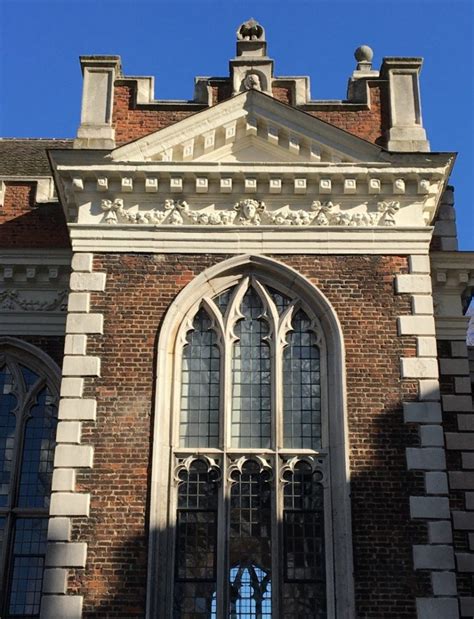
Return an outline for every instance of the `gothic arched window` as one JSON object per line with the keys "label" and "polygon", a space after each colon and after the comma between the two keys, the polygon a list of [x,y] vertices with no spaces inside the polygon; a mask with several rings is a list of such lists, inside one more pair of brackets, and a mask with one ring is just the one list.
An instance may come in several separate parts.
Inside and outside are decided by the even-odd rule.
{"label": "gothic arched window", "polygon": [[330,597],[332,558],[326,386],[326,350],[321,326],[313,310],[300,298],[284,287],[277,289],[264,278],[245,276],[222,292],[203,297],[187,314],[178,331],[174,359],[174,401],[172,407],[170,512],[169,521],[174,531],[170,538],[173,581],[167,612],[176,619],[257,619],[310,617],[321,619],[332,616]]}
{"label": "gothic arched window", "polygon": [[16,347],[10,338],[3,338],[0,342],[0,575],[1,581],[0,616],[6,618],[39,616],[47,535],[48,519],[57,419],[57,381],[56,370],[48,359],[49,367],[45,363],[46,356],[39,351],[39,356],[35,356],[33,347],[20,343]]}

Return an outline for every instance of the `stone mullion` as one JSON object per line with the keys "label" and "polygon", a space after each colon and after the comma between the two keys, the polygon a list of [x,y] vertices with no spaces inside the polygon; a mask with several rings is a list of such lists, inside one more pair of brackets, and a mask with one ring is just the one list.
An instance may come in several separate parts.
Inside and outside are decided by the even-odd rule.
{"label": "stone mullion", "polygon": [[396,276],[396,289],[398,293],[412,294],[412,315],[398,317],[399,336],[416,336],[417,356],[401,358],[401,379],[417,379],[419,383],[418,401],[403,403],[405,423],[417,424],[419,435],[419,447],[410,447],[406,449],[407,466],[409,471],[421,471],[424,477],[425,493],[410,497],[410,515],[413,520],[427,523],[428,543],[413,545],[414,570],[426,570],[431,573],[432,597],[417,597],[417,619],[454,619],[459,616],[455,575],[455,566],[448,494],[448,485],[439,388],[437,355],[430,274],[430,264],[428,255],[412,255],[409,260],[410,274]]}
{"label": "stone mullion", "polygon": [[93,447],[82,443],[81,432],[83,422],[94,422],[96,418],[96,399],[83,398],[84,378],[100,376],[100,358],[87,355],[88,334],[103,334],[103,315],[90,312],[90,292],[103,292],[105,288],[106,273],[93,273],[93,255],[89,253],[76,253],[73,257],[63,367],[58,416],[57,443],[55,451],[49,526],[41,614],[41,619],[80,619],[82,615],[83,596],[79,595],[67,595],[68,570],[72,568],[82,568],[86,567],[87,543],[79,541],[71,541],[72,517],[88,518],[90,509],[90,493],[76,492],[76,473],[78,469],[93,468]]}

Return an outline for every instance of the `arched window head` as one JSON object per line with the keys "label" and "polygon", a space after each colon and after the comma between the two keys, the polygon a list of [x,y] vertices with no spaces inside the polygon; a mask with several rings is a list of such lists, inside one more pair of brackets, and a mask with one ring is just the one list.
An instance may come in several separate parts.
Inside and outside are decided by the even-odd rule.
{"label": "arched window head", "polygon": [[[237,257],[220,267],[214,267],[191,283],[170,308],[161,332],[158,357],[156,434],[152,479],[150,594],[147,617],[171,616],[175,619],[257,619],[313,617],[317,619],[348,618],[354,616],[352,601],[350,527],[343,396],[343,349],[340,328],[330,304],[308,281],[282,266],[259,257],[237,269],[247,257]],[[338,556],[340,564],[336,569],[333,557]]]}
{"label": "arched window head", "polygon": [[0,338],[0,559],[0,572],[2,591],[0,615],[5,618],[39,616],[44,560],[46,549],[48,517],[57,420],[58,378],[59,370],[52,361],[39,351],[28,345],[9,338]]}

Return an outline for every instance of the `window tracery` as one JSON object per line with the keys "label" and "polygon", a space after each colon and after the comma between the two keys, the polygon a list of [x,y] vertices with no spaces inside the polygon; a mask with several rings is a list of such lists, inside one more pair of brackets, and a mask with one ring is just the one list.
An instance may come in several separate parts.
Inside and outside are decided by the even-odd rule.
{"label": "window tracery", "polygon": [[202,298],[187,314],[178,333],[175,360],[176,404],[174,410],[172,457],[174,461],[175,496],[174,575],[173,616],[177,619],[232,617],[265,619],[280,616],[288,619],[305,615],[311,599],[310,617],[327,618],[327,557],[332,553],[327,541],[329,511],[328,452],[323,381],[325,346],[319,321],[303,300],[252,275],[242,277],[236,284],[213,296]]}
{"label": "window tracery", "polygon": [[39,616],[47,535],[48,519],[57,419],[57,390],[51,369],[43,365],[42,360],[29,355],[20,347],[16,350],[12,344],[0,347],[0,566],[1,591],[0,614],[6,618]]}

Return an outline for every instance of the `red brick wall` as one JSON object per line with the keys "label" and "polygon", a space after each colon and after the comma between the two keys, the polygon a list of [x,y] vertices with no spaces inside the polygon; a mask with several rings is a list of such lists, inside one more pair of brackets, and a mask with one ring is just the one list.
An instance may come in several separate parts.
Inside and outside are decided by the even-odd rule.
{"label": "red brick wall", "polygon": [[[110,617],[131,619],[144,617],[147,549],[147,515],[149,493],[156,344],[164,315],[179,291],[202,270],[227,257],[215,255],[118,255],[96,256],[94,270],[107,272],[106,293],[93,293],[91,311],[104,313],[105,319],[104,336],[89,336],[88,353],[102,358],[102,378],[86,379],[86,397],[96,397],[98,401],[97,424],[84,423],[83,442],[95,446],[94,469],[79,474],[79,491],[91,492],[91,518],[75,521],[74,538],[88,543],[88,566],[71,577],[71,590],[85,595],[84,618]],[[420,476],[406,471],[405,447],[417,445],[417,434],[403,422],[401,401],[416,398],[416,381],[400,381],[399,357],[416,355],[414,337],[397,337],[396,316],[410,313],[410,295],[394,295],[393,279],[396,274],[408,272],[406,257],[304,256],[289,255],[275,258],[293,267],[316,284],[333,304],[341,322],[346,344],[350,457],[352,476],[352,506],[357,618],[412,619],[415,615],[415,596],[430,595],[426,578],[413,575],[411,543],[425,543],[424,538],[417,525],[409,524],[408,496],[423,493]]]}
{"label": "red brick wall", "polygon": [[[133,86],[127,85],[116,85],[113,110],[113,124],[115,128],[117,144],[122,144],[139,138],[175,123],[191,115],[195,111],[179,110],[133,109],[133,103],[135,95]],[[370,100],[370,109],[361,109],[353,111],[345,109],[341,104],[332,104],[324,105],[324,109],[308,110],[308,113],[348,132],[374,143],[383,144],[383,135],[388,126],[387,107],[381,99],[386,96],[382,91],[383,86],[373,82],[369,82]],[[231,82],[211,82],[211,100],[213,105],[231,97]],[[288,87],[281,86],[273,88],[273,96],[278,100],[286,104],[292,105],[291,92]]]}
{"label": "red brick wall", "polygon": [[64,215],[60,204],[56,203],[36,205],[34,201],[36,183],[15,181],[7,182],[3,207],[0,210],[0,245],[3,249],[22,248],[36,249],[41,248],[69,248],[70,244]]}
{"label": "red brick wall", "polygon": [[112,120],[115,130],[116,142],[119,145],[142,137],[173,124],[189,116],[195,112],[183,110],[171,110],[133,109],[133,101],[135,96],[133,87],[126,85],[116,85],[114,91],[113,117]]}
{"label": "red brick wall", "polygon": [[326,110],[308,111],[310,114],[346,131],[366,140],[378,144],[383,145],[384,141],[383,137],[384,133],[389,127],[388,110],[388,104],[385,100],[387,95],[384,87],[373,82],[369,82],[370,104],[370,109],[353,111],[345,110],[338,105],[325,105]]}

